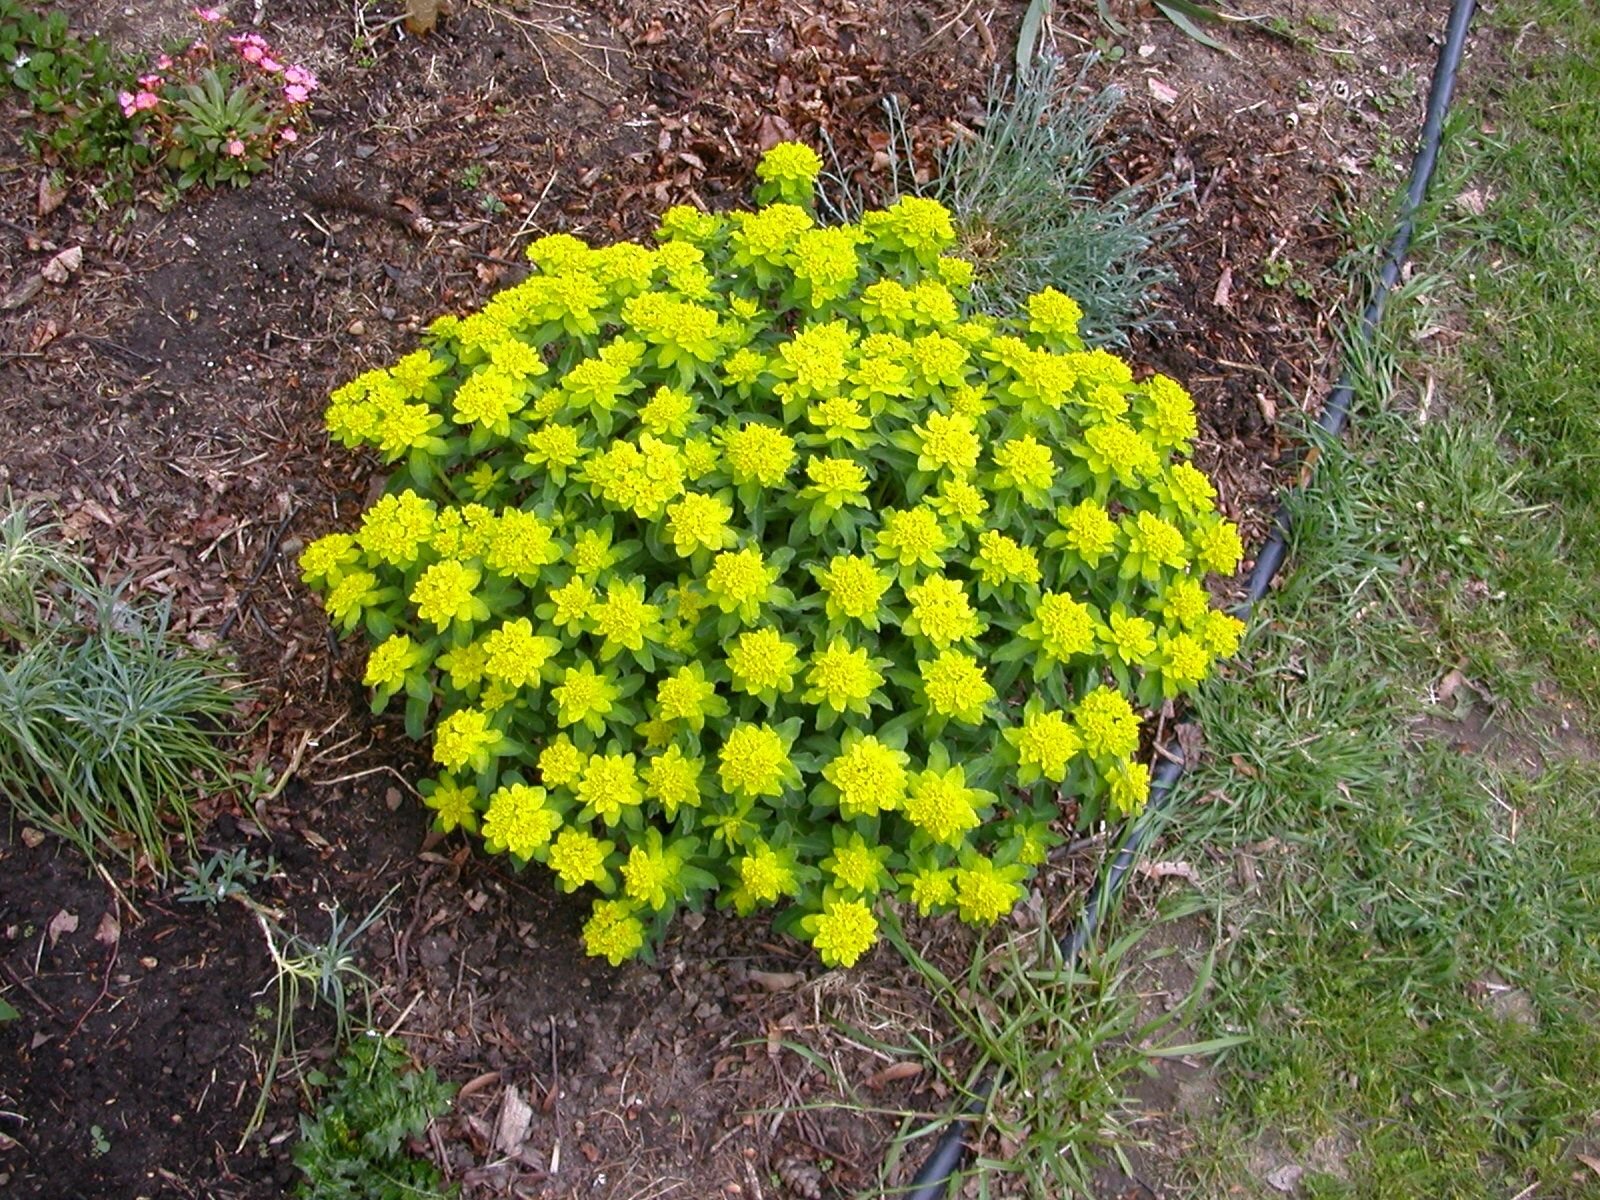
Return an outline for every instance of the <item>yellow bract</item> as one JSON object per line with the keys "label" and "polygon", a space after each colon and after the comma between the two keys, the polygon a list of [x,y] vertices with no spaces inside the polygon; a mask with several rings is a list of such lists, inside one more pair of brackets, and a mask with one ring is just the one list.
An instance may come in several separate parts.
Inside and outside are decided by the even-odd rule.
{"label": "yellow bract", "polygon": [[759,209],[720,216],[680,206],[663,215],[654,244],[593,248],[565,233],[529,245],[530,275],[470,314],[433,321],[422,347],[335,390],[325,419],[339,442],[376,450],[395,475],[353,529],[310,542],[299,567],[339,628],[371,638],[363,676],[378,708],[403,705],[412,732],[431,728],[440,777],[421,786],[440,831],[467,830],[491,850],[542,864],[568,891],[591,886],[603,895],[582,934],[589,951],[616,962],[638,952],[679,907],[801,905],[797,928],[829,966],[855,963],[876,938],[873,897],[897,892],[919,908],[984,923],[1002,917],[1053,843],[1059,791],[1087,821],[1137,811],[1149,793],[1139,712],[1193,689],[1238,645],[1243,625],[1213,606],[1204,575],[1235,570],[1244,550],[1207,477],[1187,459],[1198,428],[1189,394],[1161,374],[1137,383],[1127,362],[1082,343],[1078,303],[1048,287],[1003,316],[976,311],[960,221],[932,198],[907,196],[848,225],[820,225],[812,207],[822,162],[810,147],[782,144],[757,167]]}

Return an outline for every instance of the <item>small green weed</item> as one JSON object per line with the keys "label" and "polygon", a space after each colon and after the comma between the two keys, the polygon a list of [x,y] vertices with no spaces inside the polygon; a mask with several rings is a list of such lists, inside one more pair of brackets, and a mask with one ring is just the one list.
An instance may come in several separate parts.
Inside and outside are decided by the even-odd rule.
{"label": "small green weed", "polygon": [[135,178],[150,166],[152,154],[118,112],[113,97],[120,82],[132,75],[132,65],[98,38],[82,38],[70,29],[65,11],[55,7],[42,10],[26,0],[0,0],[0,69],[33,113],[36,121],[22,133],[29,150],[48,161],[59,162],[78,172],[103,176],[102,198],[111,203],[132,198]]}
{"label": "small green weed", "polygon": [[18,1010],[3,998],[0,998],[0,1024],[3,1024],[20,1019],[20,1014]]}
{"label": "small green weed", "polygon": [[335,1021],[335,1045],[348,1044],[351,1036],[350,1003],[352,990],[361,996],[365,1027],[371,1024],[375,981],[358,967],[356,943],[385,911],[392,890],[365,917],[354,923],[334,905],[324,906],[330,920],[327,938],[318,943],[297,932],[286,932],[266,910],[238,892],[234,896],[253,911],[263,934],[275,969],[272,984],[276,993],[275,1020],[272,1042],[257,1103],[240,1142],[241,1149],[263,1120],[271,1092],[286,1054],[292,1060],[298,1058],[297,1017],[303,997],[328,1009]]}
{"label": "small green weed", "polygon": [[277,863],[270,855],[264,859],[252,857],[246,848],[241,847],[229,852],[217,851],[204,861],[194,860],[185,870],[186,877],[177,892],[176,899],[183,903],[205,903],[213,912],[219,902],[237,896],[247,895],[250,888],[258,885],[276,873]]}
{"label": "small green weed", "polygon": [[423,1136],[432,1120],[448,1111],[455,1088],[438,1080],[433,1070],[416,1072],[400,1042],[370,1032],[357,1039],[339,1061],[335,1076],[309,1071],[306,1081],[322,1091],[315,1114],[301,1119],[301,1141],[294,1151],[294,1163],[304,1175],[295,1194],[310,1200],[413,1200],[456,1195],[456,1188],[443,1189],[439,1170],[429,1161],[412,1154],[406,1142]]}
{"label": "small green weed", "polygon": [[1263,262],[1261,276],[1262,285],[1271,290],[1283,289],[1300,299],[1310,300],[1314,296],[1315,288],[1307,273],[1308,269],[1306,264],[1284,257],[1272,257]]}

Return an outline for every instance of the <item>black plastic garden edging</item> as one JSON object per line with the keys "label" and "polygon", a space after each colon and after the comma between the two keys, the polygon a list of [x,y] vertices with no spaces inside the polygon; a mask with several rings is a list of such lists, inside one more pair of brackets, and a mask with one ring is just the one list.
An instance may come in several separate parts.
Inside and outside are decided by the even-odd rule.
{"label": "black plastic garden edging", "polygon": [[[1357,336],[1366,344],[1373,342],[1390,293],[1398,282],[1415,227],[1415,219],[1431,180],[1476,0],[1453,0],[1430,88],[1424,120],[1395,231],[1377,278],[1374,293],[1363,312]],[[1106,915],[1119,901],[1127,876],[1160,825],[1185,765],[1175,746],[1161,746],[1146,808],[1130,826],[1117,852],[1087,900],[1078,923],[1060,942],[1065,963],[1074,965]],[[968,1152],[966,1134],[974,1121],[982,1116],[999,1079],[993,1074],[981,1078],[967,1107],[953,1117],[905,1191],[896,1192],[910,1200],[940,1200]],[[1269,535],[1257,553],[1237,615],[1246,618],[1267,593],[1285,561],[1294,522],[1289,500],[1305,486],[1302,480],[1279,503]],[[1353,368],[1347,364],[1325,402],[1317,427],[1331,437],[1340,437],[1348,423],[1354,385]]]}

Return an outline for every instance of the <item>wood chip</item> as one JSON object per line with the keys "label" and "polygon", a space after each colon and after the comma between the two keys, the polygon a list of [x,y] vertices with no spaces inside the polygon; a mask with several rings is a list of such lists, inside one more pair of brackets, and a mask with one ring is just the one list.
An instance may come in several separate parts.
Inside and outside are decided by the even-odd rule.
{"label": "wood chip", "polygon": [[1232,308],[1231,293],[1233,275],[1231,266],[1224,266],[1218,279],[1212,300],[1213,305],[1220,308]]}
{"label": "wood chip", "polygon": [[404,20],[407,31],[414,35],[422,35],[432,32],[436,25],[441,7],[439,0],[407,0]]}
{"label": "wood chip", "polygon": [[1156,101],[1169,107],[1175,104],[1180,96],[1178,91],[1158,78],[1152,76],[1147,79],[1147,84],[1150,94]]}
{"label": "wood chip", "polygon": [[43,287],[44,279],[43,274],[35,273],[26,278],[0,298],[0,311],[10,311],[21,308],[36,296]]}
{"label": "wood chip", "polygon": [[517,1087],[511,1084],[505,1091],[494,1137],[496,1148],[508,1155],[517,1155],[526,1140],[533,1116],[533,1110],[523,1099]]}

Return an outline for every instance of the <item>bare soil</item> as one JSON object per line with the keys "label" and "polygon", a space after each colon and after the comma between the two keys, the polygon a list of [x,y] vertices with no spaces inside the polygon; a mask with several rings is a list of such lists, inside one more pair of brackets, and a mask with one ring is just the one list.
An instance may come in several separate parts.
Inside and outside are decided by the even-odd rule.
{"label": "bare soil", "polygon": [[[841,1196],[873,1191],[896,1120],[827,1103],[936,1112],[951,1101],[946,1084],[881,1047],[946,1036],[922,986],[885,950],[850,974],[821,972],[795,945],[750,922],[682,922],[655,963],[613,970],[577,952],[581,906],[531,874],[519,878],[430,835],[409,786],[420,760],[397,728],[366,718],[356,651],[336,644],[291,566],[303,541],[352,518],[378,483],[373,464],[328,446],[320,412],[331,387],[406,350],[433,315],[475,307],[512,277],[527,237],[563,228],[600,241],[642,235],[667,203],[736,204],[760,149],[782,138],[829,135],[847,171],[871,192],[881,185],[885,96],[897,96],[924,157],[980,120],[985,85],[1012,56],[1021,0],[747,0],[601,0],[593,5],[459,0],[430,37],[407,38],[387,7],[292,1],[238,10],[324,78],[313,135],[248,189],[193,195],[116,220],[80,185],[47,214],[37,202],[43,168],[20,149],[20,112],[0,122],[0,294],[29,296],[0,314],[0,488],[52,506],[106,575],[174,601],[180,631],[199,645],[227,644],[262,697],[247,754],[285,786],[251,810],[217,796],[204,843],[274,853],[285,869],[256,896],[312,938],[327,929],[326,905],[361,916],[389,897],[363,948],[363,965],[381,984],[376,1019],[464,1091],[427,1148],[469,1196]],[[1196,46],[1151,10],[1112,5],[1129,26],[1124,58],[1095,68],[1128,90],[1106,186],[1169,175],[1193,184],[1162,330],[1138,340],[1134,361],[1188,382],[1202,411],[1201,458],[1247,531],[1264,528],[1282,454],[1333,374],[1330,325],[1344,299],[1340,208],[1382,192],[1418,123],[1434,21],[1408,6],[1279,4],[1290,38],[1230,29],[1235,59]],[[281,1084],[259,1137],[236,1148],[261,1081],[272,997],[266,944],[245,908],[183,905],[144,876],[92,874],[66,852],[13,831],[0,845],[0,987],[24,1018],[0,1028],[0,1190],[13,1197],[265,1197],[285,1194],[301,1093]],[[183,25],[187,4],[67,3],[78,28],[143,48]],[[1071,56],[1106,38],[1091,4],[1059,5],[1046,39]],[[1093,862],[1080,854],[1041,877],[1045,909],[1067,913]],[[84,265],[65,285],[30,282],[54,253],[81,245]],[[300,1044],[326,1054],[326,1020],[306,1009]],[[937,952],[960,958],[948,934],[925,931]]]}

